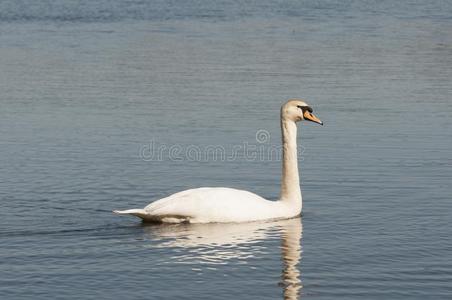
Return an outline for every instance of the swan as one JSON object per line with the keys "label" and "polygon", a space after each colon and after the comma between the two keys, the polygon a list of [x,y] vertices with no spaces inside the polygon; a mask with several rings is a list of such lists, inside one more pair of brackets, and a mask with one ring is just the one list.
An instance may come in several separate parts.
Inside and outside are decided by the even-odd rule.
{"label": "swan", "polygon": [[213,223],[246,222],[275,219],[289,219],[300,215],[302,210],[302,198],[299,179],[297,155],[297,129],[296,122],[305,120],[323,125],[322,121],[315,116],[311,107],[304,101],[300,99],[291,99],[281,106],[280,115],[283,148],[282,163],[282,173],[280,197],[277,201],[267,200],[253,193],[247,191],[223,187],[206,187],[191,189],[179,192],[153,202],[142,209],[115,210],[114,213],[121,215],[131,215],[141,218],[144,222],[177,223],[185,222],[192,223]]}

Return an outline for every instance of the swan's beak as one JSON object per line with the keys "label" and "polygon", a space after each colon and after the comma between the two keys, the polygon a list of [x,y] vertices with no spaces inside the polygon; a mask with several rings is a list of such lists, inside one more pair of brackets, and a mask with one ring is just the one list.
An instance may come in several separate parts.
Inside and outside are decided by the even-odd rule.
{"label": "swan's beak", "polygon": [[311,121],[317,123],[321,125],[323,125],[323,122],[313,114],[310,112],[309,111],[305,111],[303,115],[305,120]]}

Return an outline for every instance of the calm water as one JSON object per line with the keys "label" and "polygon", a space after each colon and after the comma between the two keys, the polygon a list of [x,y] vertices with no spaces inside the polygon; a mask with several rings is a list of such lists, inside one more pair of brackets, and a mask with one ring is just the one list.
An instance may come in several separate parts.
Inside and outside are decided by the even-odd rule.
{"label": "calm water", "polygon": [[[452,3],[447,1],[258,1],[225,1],[215,4],[205,1],[55,1],[0,1],[0,299],[298,299],[452,299]],[[205,147],[215,145],[230,149],[237,145],[277,146],[280,141],[278,111],[282,102],[291,97],[304,97],[326,125],[302,124],[299,140],[304,150],[300,159],[305,212],[302,219],[268,223],[158,226],[142,225],[137,219],[114,216],[111,210],[146,206],[151,201],[186,188],[202,186],[228,186],[247,189],[273,200],[279,194],[280,161],[246,158],[244,154],[228,160],[152,159],[142,152],[152,144]],[[266,143],[258,144],[254,136],[259,129],[271,134]]]}

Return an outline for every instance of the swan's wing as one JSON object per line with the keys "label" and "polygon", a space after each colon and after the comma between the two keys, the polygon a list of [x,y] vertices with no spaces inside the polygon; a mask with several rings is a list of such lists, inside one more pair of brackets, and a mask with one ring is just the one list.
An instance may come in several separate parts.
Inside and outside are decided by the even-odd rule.
{"label": "swan's wing", "polygon": [[225,221],[240,221],[249,217],[253,214],[260,213],[265,215],[268,211],[267,206],[274,202],[268,201],[257,195],[246,191],[227,188],[199,188],[184,191],[156,201],[147,206],[144,210],[150,215],[159,216],[180,217],[184,217],[201,222],[209,222],[213,220],[220,222]]}

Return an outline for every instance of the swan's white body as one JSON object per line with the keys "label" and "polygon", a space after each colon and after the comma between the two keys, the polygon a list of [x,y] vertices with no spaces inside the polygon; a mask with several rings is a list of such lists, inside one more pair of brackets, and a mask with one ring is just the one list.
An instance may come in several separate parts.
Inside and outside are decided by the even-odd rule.
{"label": "swan's white body", "polygon": [[199,223],[222,222],[243,222],[270,219],[277,219],[294,217],[299,215],[300,211],[294,209],[286,203],[281,201],[269,201],[257,195],[247,191],[221,187],[203,187],[179,192],[154,202],[150,204],[143,209],[135,209],[118,212],[119,213],[131,214],[150,222],[164,222],[169,223],[182,222]]}
{"label": "swan's white body", "polygon": [[[296,140],[297,136],[296,121],[307,119],[323,124],[316,117],[311,114],[312,110],[302,100],[289,100],[281,109],[281,123],[283,150],[281,192],[279,201],[269,201],[251,192],[224,187],[214,188],[206,187],[182,191],[151,203],[143,209],[132,209],[113,212],[120,214],[134,215],[146,221],[153,222],[178,223],[182,222],[197,223],[224,222],[246,222],[273,219],[287,219],[300,215],[302,208],[302,199],[299,181]],[[303,110],[305,107],[310,109],[309,113]],[[301,116],[299,110],[302,110]]]}

